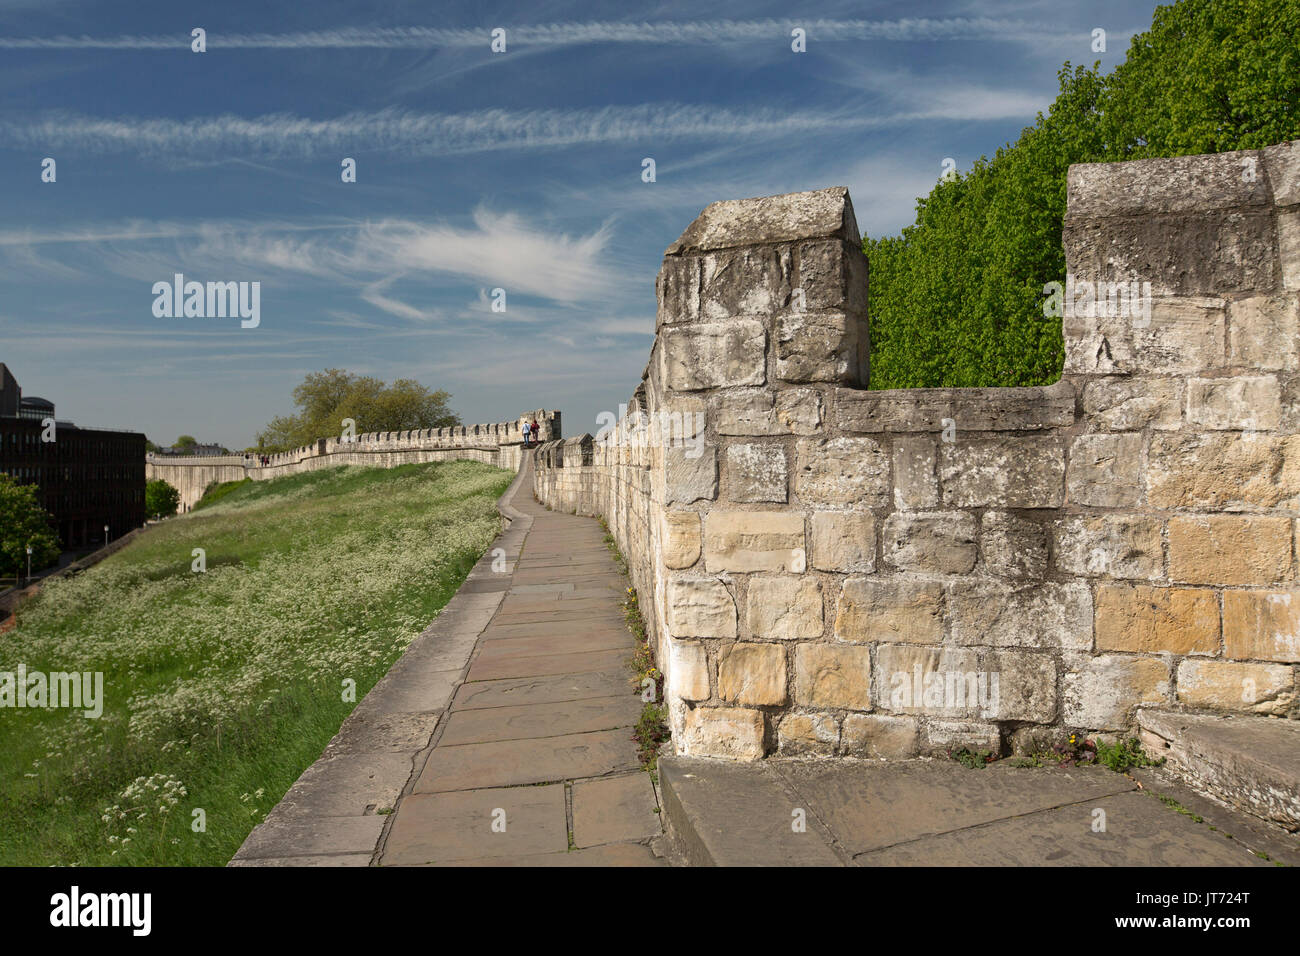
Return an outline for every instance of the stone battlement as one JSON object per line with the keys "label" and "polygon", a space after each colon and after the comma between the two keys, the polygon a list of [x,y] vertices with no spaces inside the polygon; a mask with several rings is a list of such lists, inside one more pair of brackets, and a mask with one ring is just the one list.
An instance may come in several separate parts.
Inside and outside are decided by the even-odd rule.
{"label": "stone battlement", "polygon": [[261,466],[256,455],[204,456],[146,456],[146,479],[164,478],[181,492],[181,511],[191,509],[212,482],[238,481],[246,477],[259,480],[341,465],[385,467],[430,461],[470,459],[517,471],[522,459],[523,421],[537,420],[546,441],[561,435],[561,412],[538,409],[509,422],[361,434],[347,442],[340,437],[320,438],[316,443],[269,456],[269,465]]}
{"label": "stone battlement", "polygon": [[961,747],[1005,752],[1076,731],[1130,733],[1138,706],[1295,717],[1300,640],[1300,580],[1295,547],[1300,493],[1300,150],[1300,141],[1254,151],[1071,167],[1065,225],[1065,375],[1051,387],[869,390],[868,266],[846,189],[711,204],[666,252],[658,280],[657,334],[643,381],[612,432],[545,444],[536,454],[537,496],[550,507],[605,517],[628,562],[661,669],[677,752],[751,759],[773,752],[897,757]]}

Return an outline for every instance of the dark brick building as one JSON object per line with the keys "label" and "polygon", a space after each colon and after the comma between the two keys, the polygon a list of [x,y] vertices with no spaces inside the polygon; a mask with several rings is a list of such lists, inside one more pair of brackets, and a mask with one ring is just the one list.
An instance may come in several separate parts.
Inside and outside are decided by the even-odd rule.
{"label": "dark brick building", "polygon": [[0,366],[0,400],[0,470],[21,482],[39,485],[38,499],[52,516],[64,548],[70,549],[105,542],[104,526],[109,526],[109,541],[145,523],[145,437],[142,433],[79,427],[70,422],[55,421],[52,441],[41,440],[48,430],[38,418],[11,414],[21,406],[21,394],[11,397],[17,385],[2,363]]}

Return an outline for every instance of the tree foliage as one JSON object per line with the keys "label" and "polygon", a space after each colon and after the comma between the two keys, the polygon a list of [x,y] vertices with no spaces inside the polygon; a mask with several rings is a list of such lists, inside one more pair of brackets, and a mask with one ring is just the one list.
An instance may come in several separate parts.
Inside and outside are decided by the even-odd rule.
{"label": "tree foliage", "polygon": [[167,517],[176,514],[179,505],[180,497],[179,491],[164,479],[152,479],[146,483],[145,492],[146,514]]}
{"label": "tree foliage", "polygon": [[10,576],[25,573],[27,566],[26,547],[32,546],[31,566],[33,571],[45,568],[57,559],[61,550],[58,538],[52,529],[50,516],[41,506],[37,497],[37,485],[21,484],[7,474],[0,473],[0,575]]}
{"label": "tree foliage", "polygon": [[442,390],[430,390],[412,379],[397,379],[389,386],[378,378],[354,375],[342,369],[333,368],[310,374],[294,389],[293,398],[298,410],[297,414],[275,417],[258,436],[258,448],[265,452],[283,451],[309,444],[319,438],[341,435],[345,418],[355,421],[355,433],[455,426],[461,423],[449,408],[450,393]]}
{"label": "tree foliage", "polygon": [[1185,155],[1264,147],[1300,136],[1300,0],[1186,0],[1157,8],[1150,31],[1133,37],[1125,62],[1108,75],[1067,62],[1060,71],[1058,99],[1018,139],[949,181],[941,182],[917,204],[916,221],[896,237],[863,240],[870,261],[871,387],[1043,385],[1058,380],[1064,360],[1060,320],[1042,316],[1043,285],[1066,278],[1061,238],[1066,202],[1066,174],[1070,164]]}

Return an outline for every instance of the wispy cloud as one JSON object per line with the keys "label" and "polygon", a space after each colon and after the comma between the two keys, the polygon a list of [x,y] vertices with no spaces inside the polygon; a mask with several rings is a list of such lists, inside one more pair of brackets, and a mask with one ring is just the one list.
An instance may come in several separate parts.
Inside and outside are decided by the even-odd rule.
{"label": "wispy cloud", "polygon": [[31,122],[0,121],[0,137],[10,148],[66,148],[102,153],[212,157],[242,152],[270,156],[311,156],[362,147],[371,152],[398,152],[409,158],[514,149],[543,148],[681,138],[771,137],[835,129],[883,128],[912,122],[1000,118],[1023,115],[1030,102],[1014,97],[981,104],[955,90],[952,96],[929,107],[884,115],[855,114],[844,111],[754,109],[746,110],[687,104],[651,104],[575,109],[513,111],[497,109],[458,114],[417,113],[394,108],[318,120],[285,113],[250,118],[228,115],[184,120],[128,117],[104,119],[60,112]]}
{"label": "wispy cloud", "polygon": [[[547,230],[513,213],[498,213],[479,207],[468,225],[391,218],[373,222],[313,225],[289,222],[128,223],[119,225],[74,227],[42,233],[34,230],[0,231],[0,260],[27,273],[37,262],[32,251],[40,248],[53,269],[92,261],[118,275],[144,280],[163,279],[175,270],[202,270],[218,276],[264,274],[272,270],[352,286],[365,302],[400,318],[429,321],[444,316],[440,310],[414,306],[389,294],[390,287],[406,277],[427,283],[434,274],[507,289],[509,295],[521,294],[566,303],[597,300],[611,292],[614,284],[605,254],[613,233],[608,223],[587,234],[574,236]],[[52,250],[61,250],[61,258],[52,259]]]}
{"label": "wispy cloud", "polygon": [[[513,25],[508,20],[475,29],[452,29],[421,27],[349,27],[318,31],[283,33],[208,33],[208,49],[310,49],[377,48],[386,49],[489,48],[492,29],[506,29],[507,44],[554,47],[593,43],[669,44],[705,44],[789,40],[792,28],[804,28],[809,41],[822,42],[874,40],[895,41],[928,41],[982,38],[1033,42],[1060,32],[1047,24],[981,17],[911,18],[893,20],[785,19],[614,22],[606,21]],[[86,49],[160,50],[190,47],[189,34],[167,35],[0,37],[0,49]]]}

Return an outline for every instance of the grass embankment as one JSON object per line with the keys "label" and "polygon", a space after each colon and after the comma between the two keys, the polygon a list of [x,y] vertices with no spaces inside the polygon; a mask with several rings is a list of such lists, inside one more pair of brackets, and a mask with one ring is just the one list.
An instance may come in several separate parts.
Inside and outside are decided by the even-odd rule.
{"label": "grass embankment", "polygon": [[[0,865],[103,864],[221,865],[320,752],[349,712],[444,605],[500,528],[494,502],[512,480],[509,472],[473,462],[446,462],[390,469],[338,468],[218,489],[219,501],[157,527],[118,554],[70,580],[55,582],[20,612],[16,629],[0,637],[0,671],[103,671],[103,717],[89,720],[79,711],[0,708]],[[206,572],[193,571],[196,547],[205,551]],[[348,681],[355,681],[355,700],[344,700]]]}

